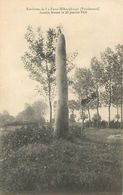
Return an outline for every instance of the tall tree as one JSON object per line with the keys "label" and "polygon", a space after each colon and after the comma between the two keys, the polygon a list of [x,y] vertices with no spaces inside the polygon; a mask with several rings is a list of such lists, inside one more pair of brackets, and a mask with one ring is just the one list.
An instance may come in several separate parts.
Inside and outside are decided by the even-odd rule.
{"label": "tall tree", "polygon": [[121,104],[121,88],[120,84],[118,80],[120,79],[118,77],[117,80],[112,87],[112,104],[114,108],[115,106],[116,110],[116,114],[118,117],[119,113],[119,109]]}
{"label": "tall tree", "polygon": [[[94,90],[94,85],[91,72],[90,69],[82,68],[77,68],[75,72],[73,87],[73,88],[76,92],[78,96],[78,99],[80,103],[80,109],[82,109],[82,107],[86,108],[88,112],[89,120],[89,121],[91,120],[90,109],[90,101],[88,101],[89,100],[89,96],[91,96],[91,95]],[[85,102],[81,107],[81,101],[84,100],[85,100]],[[86,100],[87,98],[87,101]]]}
{"label": "tall tree", "polygon": [[40,88],[43,89],[38,91],[42,93],[44,92],[45,96],[48,97],[49,106],[50,110],[50,125],[52,128],[52,100],[54,92],[55,78],[54,74],[55,72],[55,43],[57,35],[56,30],[54,29],[49,28],[45,35],[43,37],[43,33],[42,33],[40,28],[39,27],[35,33],[33,29],[30,25],[27,29],[27,33],[25,35],[26,40],[28,44],[28,52],[27,50],[22,58],[23,61],[26,69],[30,72],[30,77],[35,80],[40,84]]}
{"label": "tall tree", "polygon": [[108,103],[109,115],[109,125],[110,123],[110,114],[111,104],[116,105],[118,110],[119,103],[121,107],[121,127],[122,129],[123,117],[123,80],[123,45],[117,45],[116,48],[115,52],[113,51],[109,48],[103,53],[102,58],[104,65],[104,77],[105,93],[103,93],[103,95],[105,98],[107,105]]}
{"label": "tall tree", "polygon": [[102,94],[102,98],[104,103],[104,105],[108,105],[108,126],[110,126],[111,117],[111,113],[112,97],[113,94],[112,87],[114,84],[114,78],[113,80],[114,72],[114,52],[110,49],[112,48],[107,48],[101,55],[102,62],[104,67],[103,72],[103,83],[105,90]]}
{"label": "tall tree", "polygon": [[121,129],[123,126],[123,45],[120,45],[120,44],[116,46],[116,52],[114,57],[116,58],[114,58],[115,64],[114,62],[115,68],[114,66],[115,70],[114,78],[115,80],[115,89],[117,86],[117,91],[119,88],[118,94],[117,92],[117,97],[119,97],[118,105],[120,103],[121,110],[120,114],[121,112]]}
{"label": "tall tree", "polygon": [[[93,81],[96,94],[96,98],[97,97],[94,102],[93,105],[94,109],[96,106],[97,113],[97,117],[100,116],[99,112],[99,108],[101,105],[100,97],[99,93],[100,95],[100,90],[102,86],[102,80],[103,68],[101,62],[95,57],[94,56],[91,60],[91,69]],[[98,127],[98,124],[97,125]]]}

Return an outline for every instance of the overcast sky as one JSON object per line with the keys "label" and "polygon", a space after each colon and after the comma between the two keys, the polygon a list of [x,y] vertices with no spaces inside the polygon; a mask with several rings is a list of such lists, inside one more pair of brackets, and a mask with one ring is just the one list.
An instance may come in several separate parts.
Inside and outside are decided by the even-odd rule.
{"label": "overcast sky", "polygon": [[[78,50],[79,54],[76,62],[77,66],[85,67],[83,66],[89,67],[90,61],[93,56],[98,57],[100,52],[105,50],[104,49],[108,46],[113,49],[119,43],[123,43],[123,0],[101,0],[94,1],[85,0],[87,1],[80,0],[76,1],[70,0],[66,1],[62,0],[45,0],[47,1],[39,0],[35,1],[30,0],[26,1],[16,0],[7,1],[1,0],[0,5],[0,32],[1,30],[0,43],[1,47],[0,54],[0,113],[4,110],[8,110],[11,114],[16,115],[19,111],[23,110],[25,103],[31,103],[40,98],[39,96],[34,89],[35,89],[36,82],[31,80],[28,76],[28,72],[24,68],[24,66],[21,60],[21,57],[26,49],[26,42],[24,36],[27,26],[30,25],[36,27],[40,26],[44,32],[48,27],[55,27],[61,24],[64,28],[64,32],[66,39],[67,52]],[[36,11],[26,11],[27,6],[28,8],[61,7],[74,7],[99,8],[99,11],[90,11],[86,14],[78,15],[75,14],[71,15],[43,15]]]}

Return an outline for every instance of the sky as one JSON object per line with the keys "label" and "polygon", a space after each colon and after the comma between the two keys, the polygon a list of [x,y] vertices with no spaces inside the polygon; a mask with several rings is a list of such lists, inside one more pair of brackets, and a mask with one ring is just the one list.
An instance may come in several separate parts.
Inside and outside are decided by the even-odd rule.
{"label": "sky", "polygon": [[[67,53],[72,52],[76,50],[78,51],[78,56],[76,60],[76,66],[85,67],[89,67],[91,58],[94,56],[99,57],[100,53],[104,51],[106,47],[111,47],[113,50],[118,43],[123,44],[123,0],[108,0],[110,1],[102,0],[80,0],[76,1],[68,0],[69,1],[61,0],[45,0],[47,1],[39,0],[36,1],[32,0],[14,0],[8,1],[0,0],[0,32],[1,30],[0,43],[1,47],[0,54],[0,113],[4,110],[8,110],[10,114],[15,115],[19,112],[23,110],[25,103],[32,103],[38,99],[41,98],[35,89],[37,83],[29,78],[29,73],[24,69],[24,65],[21,58],[26,50],[27,46],[24,36],[28,25],[32,25],[34,28],[41,27],[42,31],[46,31],[50,27],[55,27],[59,25],[62,25],[64,29],[64,34],[66,39],[66,43]],[[34,9],[41,8],[55,8],[63,7],[66,8],[97,8],[97,10],[91,10],[86,14],[72,14],[68,15],[54,14],[41,14]],[[106,118],[108,113],[104,108],[101,111]],[[32,11],[27,11],[27,7],[33,9]]]}

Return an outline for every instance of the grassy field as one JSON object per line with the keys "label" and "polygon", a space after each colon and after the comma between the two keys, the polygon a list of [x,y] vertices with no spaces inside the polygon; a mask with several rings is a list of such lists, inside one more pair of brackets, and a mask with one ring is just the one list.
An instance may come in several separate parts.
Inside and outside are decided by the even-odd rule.
{"label": "grassy field", "polygon": [[[94,193],[101,192],[108,192],[115,193],[120,195],[122,190],[122,152],[123,146],[121,136],[121,130],[113,129],[87,129],[85,132],[85,137],[81,138],[74,138],[71,140],[55,140],[49,143],[45,143],[39,140],[34,139],[31,143],[26,142],[15,150],[14,149],[5,154],[4,156],[1,152],[1,159],[4,157],[3,161],[0,162],[0,190],[19,191],[63,191],[88,192]],[[25,139],[23,136],[21,139]]]}
{"label": "grassy field", "polygon": [[[101,142],[106,143],[106,142],[109,143],[107,142],[114,143],[122,143],[123,139],[122,134],[123,136],[123,130],[119,129],[107,129],[109,128],[105,129],[90,129],[92,128],[85,130],[85,133],[86,137],[90,139],[90,141],[100,142],[101,144]],[[112,139],[109,138],[112,136]],[[113,138],[114,135],[114,140]]]}

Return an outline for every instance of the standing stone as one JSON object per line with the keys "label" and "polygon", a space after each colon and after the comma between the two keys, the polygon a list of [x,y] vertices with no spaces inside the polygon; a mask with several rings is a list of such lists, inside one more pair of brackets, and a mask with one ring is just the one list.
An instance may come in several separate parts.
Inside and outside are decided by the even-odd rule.
{"label": "standing stone", "polygon": [[67,79],[66,62],[66,49],[65,38],[63,34],[61,33],[59,36],[56,48],[56,75],[57,93],[57,108],[56,112],[55,129],[55,137],[58,138],[62,138],[66,137],[66,136],[68,132],[69,127],[68,120],[68,86]]}

